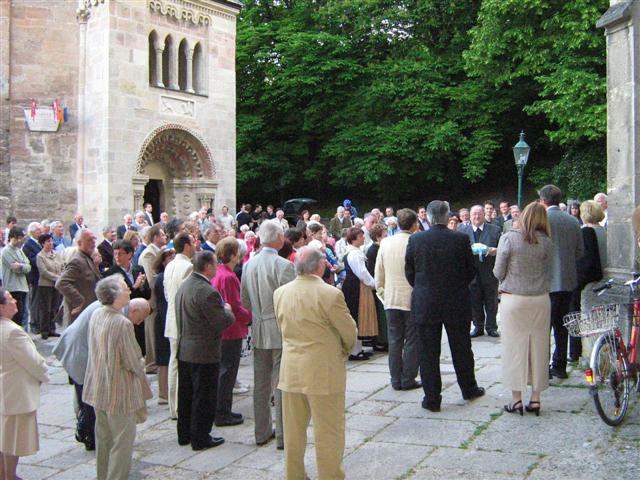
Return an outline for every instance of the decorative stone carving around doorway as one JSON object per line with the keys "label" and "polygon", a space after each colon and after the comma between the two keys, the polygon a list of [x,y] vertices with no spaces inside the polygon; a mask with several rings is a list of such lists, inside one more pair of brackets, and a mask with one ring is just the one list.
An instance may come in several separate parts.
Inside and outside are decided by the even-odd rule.
{"label": "decorative stone carving around doorway", "polygon": [[203,206],[212,207],[217,187],[215,169],[211,153],[204,139],[196,132],[179,124],[165,124],[151,132],[141,147],[132,183],[135,211],[142,208],[145,186],[151,178],[149,171],[158,166],[164,173],[164,185],[167,204],[163,207],[171,215],[185,216]]}

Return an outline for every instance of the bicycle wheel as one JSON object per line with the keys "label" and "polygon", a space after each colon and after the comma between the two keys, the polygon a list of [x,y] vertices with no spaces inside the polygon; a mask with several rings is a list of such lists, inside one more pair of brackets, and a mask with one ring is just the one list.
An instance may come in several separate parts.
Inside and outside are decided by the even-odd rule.
{"label": "bicycle wheel", "polygon": [[597,412],[605,423],[611,426],[617,426],[622,422],[626,414],[629,402],[630,388],[628,374],[628,366],[625,358],[619,353],[618,340],[612,335],[603,335],[597,340],[592,357],[591,365],[595,387],[593,397]]}

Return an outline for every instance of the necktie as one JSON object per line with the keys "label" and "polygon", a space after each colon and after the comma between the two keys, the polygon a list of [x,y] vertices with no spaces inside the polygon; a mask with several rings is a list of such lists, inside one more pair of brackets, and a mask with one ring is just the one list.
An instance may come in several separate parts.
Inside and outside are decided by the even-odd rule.
{"label": "necktie", "polygon": [[474,231],[474,240],[476,244],[477,242],[478,244],[481,232],[481,231],[479,228]]}

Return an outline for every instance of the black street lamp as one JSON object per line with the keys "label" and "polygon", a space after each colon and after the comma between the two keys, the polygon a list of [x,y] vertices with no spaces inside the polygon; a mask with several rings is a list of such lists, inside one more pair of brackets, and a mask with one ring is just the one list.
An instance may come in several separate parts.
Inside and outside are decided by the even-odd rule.
{"label": "black street lamp", "polygon": [[520,138],[517,144],[513,148],[513,152],[518,175],[518,206],[522,209],[522,185],[524,170],[527,163],[530,151],[530,146],[524,141],[525,135],[523,130],[520,134]]}

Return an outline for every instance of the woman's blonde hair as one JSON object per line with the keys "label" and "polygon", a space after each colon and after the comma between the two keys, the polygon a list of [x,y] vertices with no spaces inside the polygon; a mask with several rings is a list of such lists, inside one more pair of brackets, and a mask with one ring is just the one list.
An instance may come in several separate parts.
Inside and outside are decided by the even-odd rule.
{"label": "woman's blonde hair", "polygon": [[229,263],[234,255],[238,254],[239,250],[239,244],[237,240],[233,237],[226,237],[218,242],[216,245],[216,255],[219,263],[225,264]]}
{"label": "woman's blonde hair", "polygon": [[604,212],[599,204],[593,200],[588,200],[583,202],[580,206],[580,217],[584,223],[589,223],[593,224],[598,223],[605,218]]}
{"label": "woman's blonde hair", "polygon": [[531,244],[535,244],[538,243],[536,233],[539,232],[543,233],[550,237],[551,234],[546,209],[541,203],[534,201],[526,206],[518,220],[519,228],[523,235],[525,241]]}

